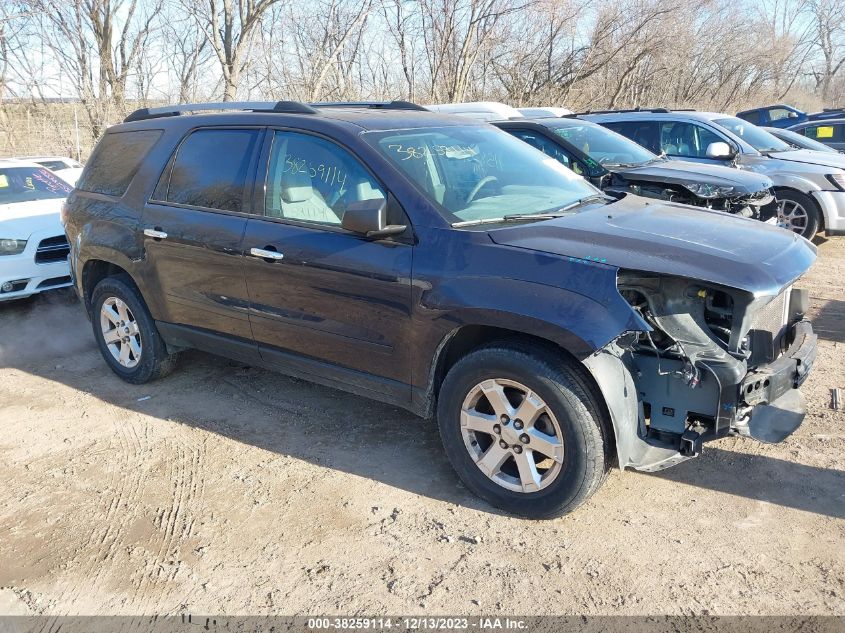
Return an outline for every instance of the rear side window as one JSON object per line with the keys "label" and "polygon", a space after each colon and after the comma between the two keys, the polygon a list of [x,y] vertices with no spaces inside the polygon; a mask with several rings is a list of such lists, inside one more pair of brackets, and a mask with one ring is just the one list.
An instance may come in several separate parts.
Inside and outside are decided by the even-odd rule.
{"label": "rear side window", "polygon": [[79,180],[76,184],[76,189],[118,197],[123,195],[131,182],[141,163],[161,135],[162,130],[141,130],[139,131],[107,133],[98,144]]}
{"label": "rear side window", "polygon": [[175,156],[170,162],[155,190],[154,198],[164,202],[227,211],[239,212],[243,210],[244,190],[248,168],[256,148],[260,130],[250,129],[205,129],[193,132],[179,147]]}
{"label": "rear side window", "polygon": [[613,122],[601,122],[602,125],[628,138],[656,154],[661,154],[662,150],[660,143],[659,129],[657,122],[636,120],[637,121]]}
{"label": "rear side window", "polygon": [[532,131],[511,129],[507,131],[516,137],[557,160],[580,175],[584,175],[585,171],[580,164],[558,146],[538,133]]}
{"label": "rear side window", "polygon": [[762,113],[758,110],[755,110],[743,113],[739,115],[739,117],[753,124],[758,125],[762,125]]}
{"label": "rear side window", "polygon": [[809,126],[801,131],[807,137],[823,142],[827,142],[839,140],[843,138],[843,125],[825,124]]}

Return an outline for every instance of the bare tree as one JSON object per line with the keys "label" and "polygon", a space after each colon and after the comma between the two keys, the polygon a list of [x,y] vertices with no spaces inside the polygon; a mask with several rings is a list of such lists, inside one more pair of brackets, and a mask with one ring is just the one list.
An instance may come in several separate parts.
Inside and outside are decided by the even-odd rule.
{"label": "bare tree", "polygon": [[72,82],[89,118],[95,137],[99,136],[108,114],[124,114],[128,80],[136,68],[161,9],[161,0],[144,4],[143,12],[137,0],[32,0],[32,7],[39,13],[44,29],[43,36],[55,59]]}
{"label": "bare tree", "polygon": [[184,6],[194,18],[210,45],[219,63],[224,85],[223,97],[225,101],[231,101],[235,98],[242,75],[252,61],[251,48],[256,34],[267,11],[282,0],[182,0]]}
{"label": "bare tree", "polygon": [[845,64],[845,3],[840,0],[807,0],[805,12],[812,21],[814,34],[813,45],[822,54],[819,63],[812,64],[812,74],[815,80],[817,89],[824,101],[828,100],[832,83]]}

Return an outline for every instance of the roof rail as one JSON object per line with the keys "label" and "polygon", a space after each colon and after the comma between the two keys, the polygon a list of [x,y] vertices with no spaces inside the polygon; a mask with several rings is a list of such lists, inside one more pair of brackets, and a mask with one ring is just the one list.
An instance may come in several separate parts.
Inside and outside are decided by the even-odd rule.
{"label": "roof rail", "polygon": [[629,113],[640,112],[663,113],[670,113],[672,110],[665,108],[644,108],[636,107],[638,108],[624,109],[591,110],[575,113],[575,115],[602,114]]}
{"label": "roof rail", "polygon": [[309,105],[316,108],[349,107],[357,107],[375,109],[410,110],[426,111],[426,108],[417,104],[403,100],[393,100],[388,102],[364,101],[352,102],[354,101],[344,102],[324,102],[310,103]]}
{"label": "roof rail", "polygon": [[306,114],[318,114],[317,110],[306,104],[294,101],[279,101],[277,102],[218,102],[183,104],[152,108],[144,108],[136,110],[125,118],[123,122],[128,122],[179,115],[187,113],[205,111],[229,111],[233,110],[259,112],[291,113]]}

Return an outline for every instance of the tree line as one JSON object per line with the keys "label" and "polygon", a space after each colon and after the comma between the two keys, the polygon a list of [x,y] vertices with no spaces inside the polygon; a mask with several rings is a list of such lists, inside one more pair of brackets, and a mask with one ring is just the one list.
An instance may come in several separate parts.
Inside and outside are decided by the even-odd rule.
{"label": "tree line", "polygon": [[[0,129],[6,154],[35,130],[51,131],[49,104],[62,97],[72,103],[77,145],[89,146],[109,126],[135,108],[162,103],[244,99],[321,101],[405,99],[421,103],[494,100],[516,105],[558,105],[577,110],[646,106],[692,107],[734,112],[737,108],[785,100],[810,108],[845,103],[845,3],[840,0],[423,0],[6,0],[0,6]],[[51,110],[67,128],[68,110]]]}

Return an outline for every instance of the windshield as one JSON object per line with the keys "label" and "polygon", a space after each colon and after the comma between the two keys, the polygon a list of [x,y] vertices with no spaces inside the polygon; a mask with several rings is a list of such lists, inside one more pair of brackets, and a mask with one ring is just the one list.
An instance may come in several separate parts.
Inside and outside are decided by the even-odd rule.
{"label": "windshield", "polygon": [[772,152],[789,151],[792,147],[784,142],[757,126],[744,120],[734,117],[715,120],[714,122],[741,138],[759,152]]}
{"label": "windshield", "polygon": [[451,223],[463,222],[492,221],[511,215],[552,213],[590,196],[602,195],[600,191],[552,158],[506,133],[491,127],[468,126],[464,127],[424,128],[365,133],[364,137],[417,185],[421,192],[440,209],[445,218]]}
{"label": "windshield", "polygon": [[36,200],[66,197],[71,192],[72,187],[47,169],[30,167],[0,167],[0,204],[7,204],[25,202]]}
{"label": "windshield", "polygon": [[838,153],[837,150],[813,139],[809,138],[791,130],[783,130],[778,130],[777,134],[785,141],[802,148],[829,153]]}
{"label": "windshield", "polygon": [[639,165],[656,160],[658,156],[629,139],[598,124],[581,123],[577,124],[565,123],[549,124],[543,123],[549,127],[559,136],[604,166]]}

